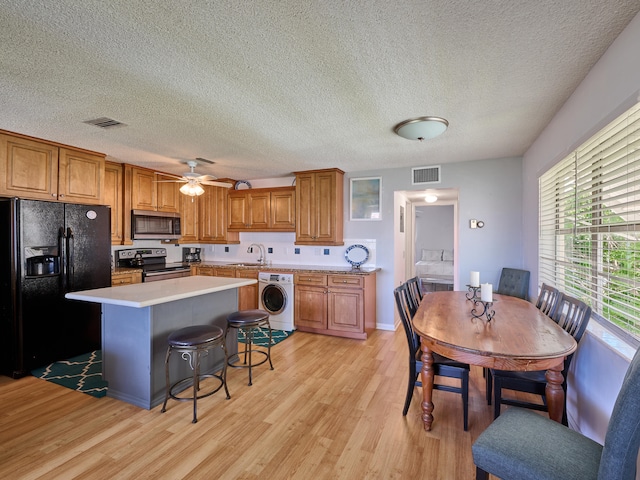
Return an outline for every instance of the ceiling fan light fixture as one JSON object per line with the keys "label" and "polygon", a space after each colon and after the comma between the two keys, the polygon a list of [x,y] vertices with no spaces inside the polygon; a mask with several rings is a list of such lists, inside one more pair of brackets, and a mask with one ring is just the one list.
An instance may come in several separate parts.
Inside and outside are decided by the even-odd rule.
{"label": "ceiling fan light fixture", "polygon": [[424,116],[403,121],[394,127],[394,132],[398,135],[406,139],[424,141],[435,137],[445,132],[449,124],[449,122],[444,118],[432,116]]}
{"label": "ceiling fan light fixture", "polygon": [[179,190],[182,193],[189,196],[198,196],[204,194],[205,190],[203,188],[200,184],[195,182],[193,183],[189,182],[184,184]]}

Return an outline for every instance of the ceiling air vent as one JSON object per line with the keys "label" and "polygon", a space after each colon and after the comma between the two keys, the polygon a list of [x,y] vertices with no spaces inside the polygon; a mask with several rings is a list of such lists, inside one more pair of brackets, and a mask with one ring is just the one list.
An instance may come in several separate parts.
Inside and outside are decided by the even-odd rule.
{"label": "ceiling air vent", "polygon": [[427,167],[418,167],[412,168],[412,185],[419,185],[432,184],[441,183],[440,174],[441,166],[429,166]]}
{"label": "ceiling air vent", "polygon": [[96,126],[102,128],[111,128],[115,127],[126,126],[126,125],[116,120],[105,117],[101,117],[96,119],[84,121],[84,123]]}

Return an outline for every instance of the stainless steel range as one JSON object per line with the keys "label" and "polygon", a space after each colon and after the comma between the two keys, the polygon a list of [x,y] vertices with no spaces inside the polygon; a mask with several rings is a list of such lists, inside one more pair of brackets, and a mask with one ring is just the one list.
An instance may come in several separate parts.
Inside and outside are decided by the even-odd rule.
{"label": "stainless steel range", "polygon": [[142,282],[149,282],[181,277],[190,276],[190,268],[189,264],[180,262],[170,263],[166,263],[167,252],[165,248],[136,248],[132,249],[117,250],[116,254],[117,267],[133,267],[142,268],[143,272],[142,277]]}

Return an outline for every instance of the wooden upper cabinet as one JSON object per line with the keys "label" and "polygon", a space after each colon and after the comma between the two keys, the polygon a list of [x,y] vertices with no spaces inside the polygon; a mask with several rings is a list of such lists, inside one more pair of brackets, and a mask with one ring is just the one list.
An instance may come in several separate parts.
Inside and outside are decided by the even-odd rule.
{"label": "wooden upper cabinet", "polygon": [[222,187],[203,185],[205,191],[203,195],[195,197],[180,194],[181,234],[180,243],[239,244],[239,233],[227,231],[227,189]]}
{"label": "wooden upper cabinet", "polygon": [[234,190],[229,192],[228,197],[228,229],[234,231],[243,231],[254,230],[263,231],[269,229],[270,207],[270,192],[262,189],[258,189],[254,191],[246,190]]}
{"label": "wooden upper cabinet", "polygon": [[122,164],[110,162],[105,162],[104,200],[104,203],[111,207],[111,243],[119,245],[124,243],[124,224],[125,220],[123,208],[124,208],[124,168]]}
{"label": "wooden upper cabinet", "polygon": [[132,167],[131,172],[131,187],[130,191],[131,197],[131,209],[151,210],[155,211],[157,202],[157,193],[155,171],[137,167]]}
{"label": "wooden upper cabinet", "polygon": [[0,195],[13,196],[25,198],[92,204],[103,204],[104,175],[105,171],[105,155],[97,153],[56,144],[51,142],[8,132],[0,132],[0,170],[2,174],[0,182]]}
{"label": "wooden upper cabinet", "polygon": [[185,195],[181,195],[180,199],[181,233],[181,237],[179,243],[197,243],[198,239],[198,207],[201,200],[199,197],[193,197]]}
{"label": "wooden upper cabinet", "polygon": [[103,203],[103,197],[105,166],[105,157],[65,148],[59,148],[58,200],[77,203],[96,204]]}
{"label": "wooden upper cabinet", "polygon": [[343,207],[344,199],[343,184],[344,172],[338,169],[328,169],[300,172],[296,172],[296,244],[309,245],[343,245]]}
{"label": "wooden upper cabinet", "polygon": [[295,231],[295,187],[276,187],[250,190],[238,190],[230,191],[228,197],[228,230],[233,231]]}
{"label": "wooden upper cabinet", "polygon": [[296,220],[295,211],[295,187],[288,187],[280,189],[274,189],[271,193],[271,214],[270,225],[272,230],[283,231],[295,231],[295,224]]}
{"label": "wooden upper cabinet", "polygon": [[158,211],[171,212],[180,212],[180,197],[186,196],[180,193],[179,189],[183,184],[174,180],[177,178],[156,173],[156,186],[157,192],[156,194],[157,202],[156,206]]}
{"label": "wooden upper cabinet", "polygon": [[170,212],[179,212],[180,208],[180,196],[179,187],[182,185],[178,182],[165,180],[175,180],[175,177],[166,176],[149,169],[138,167],[132,167],[131,201],[131,208],[135,210],[146,210]]}

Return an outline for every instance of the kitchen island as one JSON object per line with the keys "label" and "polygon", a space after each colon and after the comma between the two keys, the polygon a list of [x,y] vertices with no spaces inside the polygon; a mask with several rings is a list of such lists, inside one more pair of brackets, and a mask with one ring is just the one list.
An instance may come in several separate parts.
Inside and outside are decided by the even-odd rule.
{"label": "kitchen island", "polygon": [[[103,379],[108,382],[108,396],[148,409],[155,407],[164,401],[165,389],[165,359],[168,335],[179,328],[201,324],[213,324],[225,329],[228,314],[237,310],[238,288],[256,283],[254,279],[192,276],[154,282],[104,288],[67,293],[65,298],[102,304],[102,335]],[[172,381],[192,375],[188,362],[175,355],[170,365],[170,372]],[[221,369],[224,361],[224,356],[221,350],[203,358],[201,369],[203,373],[210,373]],[[229,356],[237,354],[237,335],[226,339]]]}

